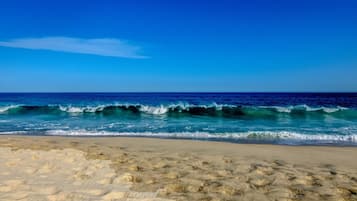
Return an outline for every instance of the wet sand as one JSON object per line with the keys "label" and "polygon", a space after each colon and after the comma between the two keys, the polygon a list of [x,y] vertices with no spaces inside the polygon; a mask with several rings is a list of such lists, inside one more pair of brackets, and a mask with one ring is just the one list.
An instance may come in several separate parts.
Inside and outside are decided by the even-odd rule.
{"label": "wet sand", "polygon": [[147,138],[101,137],[86,138],[70,137],[14,136],[0,136],[0,200],[138,200],[275,200],[357,200],[357,147],[295,146],[262,145],[183,140],[172,140]]}

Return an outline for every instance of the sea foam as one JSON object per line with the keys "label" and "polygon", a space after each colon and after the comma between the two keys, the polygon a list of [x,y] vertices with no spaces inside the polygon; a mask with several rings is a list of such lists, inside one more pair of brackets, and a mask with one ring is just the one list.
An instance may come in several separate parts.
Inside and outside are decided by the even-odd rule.
{"label": "sea foam", "polygon": [[[232,141],[242,141],[271,142],[285,144],[307,144],[312,143],[316,144],[337,143],[357,144],[357,134],[343,135],[335,135],[319,133],[313,134],[307,134],[295,132],[283,131],[255,131],[224,133],[196,132],[122,132],[100,131],[96,131],[86,130],[80,129],[82,130],[49,130],[42,134],[44,135],[63,136],[107,136],[148,137],[171,138],[188,139],[186,138],[195,139],[206,139]],[[0,132],[0,134],[6,135],[20,134],[22,135],[27,133],[23,131],[13,131],[11,132]]]}

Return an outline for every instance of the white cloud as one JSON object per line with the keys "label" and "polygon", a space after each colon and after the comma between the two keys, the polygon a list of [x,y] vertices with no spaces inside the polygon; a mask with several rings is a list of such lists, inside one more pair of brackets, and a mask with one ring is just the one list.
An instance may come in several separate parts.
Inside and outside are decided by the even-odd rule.
{"label": "white cloud", "polygon": [[84,39],[80,38],[60,37],[44,37],[42,38],[23,38],[15,39],[7,41],[0,41],[0,46],[6,47],[19,48],[41,50],[46,50],[66,52],[74,53],[89,54],[95,55],[116,57],[129,58],[138,58],[136,59],[149,58],[140,54],[141,47],[130,44],[126,41],[118,39],[112,38],[106,38]]}

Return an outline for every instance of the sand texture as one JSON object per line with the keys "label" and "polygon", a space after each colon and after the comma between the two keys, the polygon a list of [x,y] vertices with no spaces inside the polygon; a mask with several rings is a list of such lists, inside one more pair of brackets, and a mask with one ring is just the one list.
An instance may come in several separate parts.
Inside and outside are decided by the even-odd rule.
{"label": "sand texture", "polygon": [[101,200],[105,201],[118,200],[138,201],[151,200],[159,201],[164,199],[155,198],[157,193],[153,192],[135,192],[129,190],[131,184],[126,180],[127,175],[117,175],[111,167],[109,166],[111,162],[107,160],[86,160],[84,152],[72,149],[56,150],[45,151],[21,149],[13,152],[10,148],[0,148],[0,200],[8,201],[17,200],[46,201],[68,201]]}
{"label": "sand texture", "polygon": [[257,145],[251,145],[211,142],[138,138],[95,138],[0,136],[0,200],[145,200],[252,200],[261,201],[268,200],[272,201],[295,200],[357,200],[357,147],[332,147]]}

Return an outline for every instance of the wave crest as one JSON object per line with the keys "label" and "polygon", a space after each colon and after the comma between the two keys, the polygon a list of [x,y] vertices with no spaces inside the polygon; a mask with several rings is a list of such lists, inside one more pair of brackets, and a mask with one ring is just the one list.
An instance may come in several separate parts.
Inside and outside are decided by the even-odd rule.
{"label": "wave crest", "polygon": [[138,115],[142,114],[157,115],[168,115],[178,117],[188,115],[193,115],[219,117],[242,118],[248,117],[257,118],[274,118],[282,115],[297,116],[301,116],[312,115],[316,116],[327,115],[344,118],[357,118],[357,110],[338,106],[334,107],[311,107],[307,105],[287,106],[247,106],[215,104],[216,103],[208,105],[176,104],[155,106],[138,104],[115,104],[109,105],[87,106],[57,105],[47,105],[43,106],[29,105],[13,105],[0,107],[0,114],[21,114],[34,113],[55,114],[59,113],[76,114],[86,114],[88,113],[106,115],[120,115],[124,113],[127,114]]}

